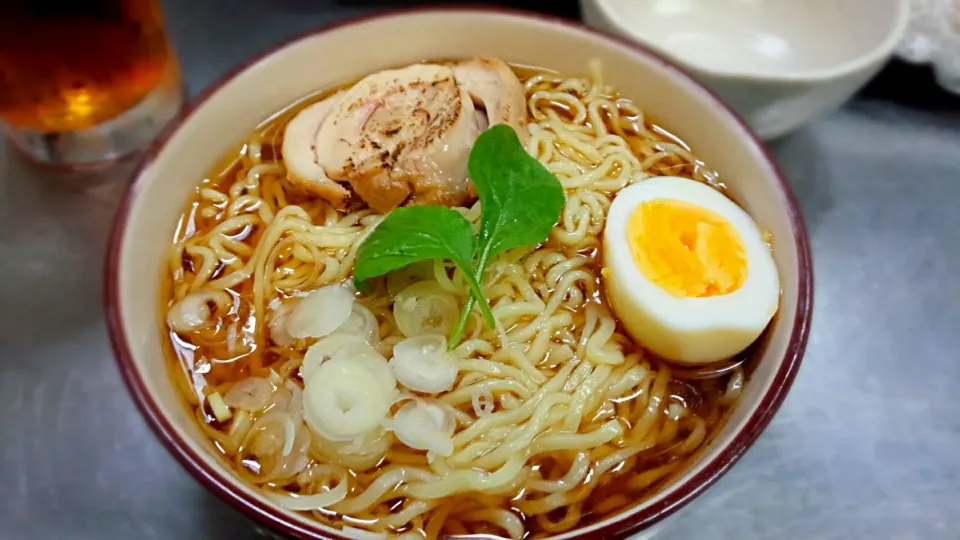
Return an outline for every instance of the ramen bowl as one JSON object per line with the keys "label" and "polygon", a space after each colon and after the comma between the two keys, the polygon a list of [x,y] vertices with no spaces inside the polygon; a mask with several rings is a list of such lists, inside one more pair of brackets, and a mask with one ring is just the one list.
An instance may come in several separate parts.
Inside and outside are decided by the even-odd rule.
{"label": "ramen bowl", "polygon": [[[721,428],[670,481],[637,505],[558,535],[564,538],[584,537],[613,538],[647,530],[694,499],[734,465],[770,422],[795,378],[806,344],[812,308],[812,271],[807,235],[798,206],[784,177],[750,128],[718,98],[664,58],[641,45],[610,37],[572,23],[524,13],[467,9],[427,9],[361,18],[297,37],[245,63],[214,84],[162,134],[142,161],[115,220],[106,268],[105,301],[110,336],[120,369],[137,405],[163,444],[201,483],[243,513],[296,538],[348,538],[347,533],[281,507],[254,486],[240,479],[200,426],[164,360],[165,319],[160,307],[161,283],[177,221],[200,179],[231,149],[237,147],[262,121],[304,96],[380,70],[429,59],[466,58],[482,54],[499,57],[516,65],[539,66],[563,73],[583,74],[598,61],[610,83],[682,138],[706,162],[719,171],[728,192],[773,238],[774,256],[782,290],[778,315],[754,349],[753,367],[739,401]],[[369,43],[390,43],[386,48],[368,48]]]}
{"label": "ramen bowl", "polygon": [[583,17],[589,25],[654,48],[671,58],[735,107],[763,139],[777,138],[837,108],[873,77],[892,55],[907,28],[911,3],[907,0],[831,0],[756,2],[729,0],[698,0],[687,2],[648,0],[581,0]]}

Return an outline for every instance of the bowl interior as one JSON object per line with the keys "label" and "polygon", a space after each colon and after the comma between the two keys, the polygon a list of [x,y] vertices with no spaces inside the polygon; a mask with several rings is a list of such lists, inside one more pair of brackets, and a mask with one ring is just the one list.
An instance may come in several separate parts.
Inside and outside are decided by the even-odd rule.
{"label": "bowl interior", "polygon": [[886,55],[893,47],[904,19],[903,0],[681,0],[584,0],[596,2],[609,21],[622,29],[626,34],[651,44],[693,66],[708,71],[760,75],[786,75],[835,69],[863,61],[881,51]]}
{"label": "bowl interior", "polygon": [[[155,148],[141,170],[118,219],[108,269],[108,312],[121,366],[140,405],[158,433],[197,476],[241,508],[295,534],[331,536],[332,532],[296,514],[275,507],[234,475],[202,433],[172,381],[162,354],[163,321],[159,306],[161,276],[178,216],[199,180],[219,157],[236,145],[261,121],[304,95],[380,69],[430,59],[494,55],[516,63],[548,67],[567,74],[586,74],[589,60],[600,59],[606,79],[686,140],[700,157],[719,172],[746,210],[773,234],[783,291],[780,313],[741,403],[720,435],[704,451],[699,462],[667,489],[627,514],[643,513],[643,524],[698,492],[701,483],[716,476],[752,442],[759,418],[766,416],[770,398],[782,392],[785,359],[795,367],[796,329],[805,325],[806,315],[797,316],[798,302],[806,307],[806,293],[798,287],[801,273],[808,272],[805,245],[794,240],[804,234],[773,168],[743,126],[708,94],[663,62],[632,47],[577,27],[516,15],[475,11],[426,11],[409,14],[377,17],[305,37],[261,58],[204,97],[193,112]],[[390,43],[389,47],[369,47],[368,43]],[[618,516],[616,530],[626,527]]]}

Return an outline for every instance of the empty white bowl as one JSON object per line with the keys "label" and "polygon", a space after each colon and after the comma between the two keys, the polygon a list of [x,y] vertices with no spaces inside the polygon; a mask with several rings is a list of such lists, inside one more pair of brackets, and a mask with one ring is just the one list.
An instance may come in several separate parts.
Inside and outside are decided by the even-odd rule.
{"label": "empty white bowl", "polygon": [[906,29],[910,13],[910,0],[581,0],[584,19],[589,25],[653,47],[680,64],[736,108],[763,139],[776,138],[840,106],[871,78],[891,56]]}

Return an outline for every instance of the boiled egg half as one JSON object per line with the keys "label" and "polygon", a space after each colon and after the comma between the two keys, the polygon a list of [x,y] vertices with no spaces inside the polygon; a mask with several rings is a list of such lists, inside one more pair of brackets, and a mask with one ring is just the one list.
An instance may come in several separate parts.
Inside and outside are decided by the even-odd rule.
{"label": "boiled egg half", "polygon": [[669,360],[692,364],[710,363],[732,357],[745,349],[760,336],[778,309],[780,293],[779,277],[770,248],[754,220],[735,203],[710,186],[683,177],[654,177],[623,189],[616,196],[609,210],[603,241],[603,278],[608,301],[627,331],[640,345]]}

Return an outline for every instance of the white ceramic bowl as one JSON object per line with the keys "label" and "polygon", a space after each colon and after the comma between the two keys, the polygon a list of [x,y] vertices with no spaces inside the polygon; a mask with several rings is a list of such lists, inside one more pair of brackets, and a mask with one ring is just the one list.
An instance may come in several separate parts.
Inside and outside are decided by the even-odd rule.
{"label": "white ceramic bowl", "polygon": [[[139,168],[115,221],[106,268],[106,307],[111,337],[120,368],[137,404],[163,443],[206,486],[247,514],[298,538],[344,538],[335,530],[274,505],[248,484],[241,482],[204,434],[173,383],[163,356],[163,319],[159,307],[161,275],[177,220],[197,182],[223,154],[240,143],[261,121],[304,95],[383,69],[426,59],[464,58],[479,54],[494,55],[516,63],[548,67],[570,74],[584,74],[591,59],[601,59],[609,80],[686,141],[712,167],[719,170],[736,199],[773,234],[783,293],[780,312],[758,354],[762,355],[739,403],[722,432],[704,449],[692,466],[661,492],[632,509],[563,536],[609,538],[644,529],[676,511],[717,479],[743,454],[769,422],[793,380],[805,346],[811,314],[812,276],[809,246],[799,209],[784,178],[749,129],[717,98],[660,57],[642,48],[575,25],[532,15],[491,11],[430,9],[356,20],[296,38],[250,61],[216,83],[158,139]],[[368,47],[372,43],[389,43],[390,47]]]}
{"label": "white ceramic bowl", "polygon": [[687,69],[699,80],[716,91],[744,116],[762,138],[776,138],[838,107],[874,76],[892,55],[906,29],[910,14],[910,0],[581,0],[583,16],[588,25],[655,48]]}

